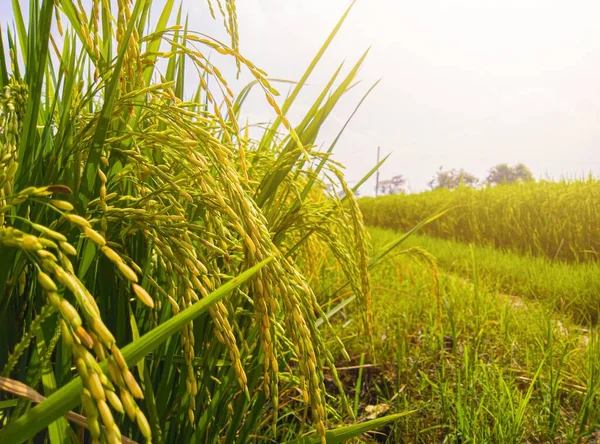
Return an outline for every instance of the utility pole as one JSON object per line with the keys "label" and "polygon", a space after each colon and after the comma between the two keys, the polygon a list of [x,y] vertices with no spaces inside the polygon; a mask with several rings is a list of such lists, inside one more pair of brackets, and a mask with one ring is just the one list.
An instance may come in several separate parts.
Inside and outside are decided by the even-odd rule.
{"label": "utility pole", "polygon": [[[379,166],[378,167],[376,173],[376,184],[375,197],[379,196],[378,195],[379,183]],[[377,151],[377,160],[376,165],[380,165],[379,164],[380,160],[380,146],[378,146]]]}

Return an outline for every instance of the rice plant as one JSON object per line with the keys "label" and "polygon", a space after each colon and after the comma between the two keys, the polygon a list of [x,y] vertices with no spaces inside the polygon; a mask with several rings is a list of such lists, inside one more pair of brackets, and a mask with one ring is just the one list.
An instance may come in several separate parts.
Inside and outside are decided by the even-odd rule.
{"label": "rice plant", "polygon": [[[346,17],[346,12],[290,95],[282,103],[267,73],[239,53],[235,1],[208,2],[213,17],[223,21],[231,42],[224,43],[192,29],[170,0],[159,10],[148,0],[91,1],[89,9],[71,0],[30,0],[28,17],[24,17],[18,0],[12,3],[16,23],[0,32],[0,290],[0,366],[4,390],[21,397],[0,404],[0,442],[20,442],[45,433],[51,442],[144,440],[159,442],[245,442],[252,439],[286,440],[303,436],[311,442],[350,437],[396,417],[329,432],[329,427],[353,416],[320,327],[332,329],[308,280],[314,253],[324,248],[331,251],[357,298],[362,330],[369,337],[371,324],[368,244],[358,204],[344,181],[339,166],[328,158],[338,139],[324,152],[314,148],[321,126],[354,79],[367,53],[340,79],[340,66],[301,122],[293,127],[285,116]],[[273,108],[274,120],[256,141],[238,120],[245,98],[257,89]],[[255,80],[236,96],[215,62],[226,60],[251,73]],[[328,395],[323,379],[326,366],[342,395],[335,399]],[[343,200],[323,193],[329,182],[341,185],[347,193]],[[190,83],[185,67],[192,66],[199,74]],[[282,402],[295,414],[278,417]],[[80,420],[72,426],[63,415]],[[160,17],[152,26],[151,13]]]}

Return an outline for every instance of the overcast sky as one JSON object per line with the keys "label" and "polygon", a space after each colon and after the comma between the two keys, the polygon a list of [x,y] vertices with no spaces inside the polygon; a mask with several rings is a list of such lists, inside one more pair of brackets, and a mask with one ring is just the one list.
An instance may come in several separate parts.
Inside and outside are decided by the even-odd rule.
{"label": "overcast sky", "polygon": [[[493,164],[524,162],[537,176],[580,176],[589,172],[600,173],[600,1],[466,0],[438,1],[358,0],[349,17],[291,114],[292,122],[297,122],[340,62],[346,58],[348,68],[369,47],[373,47],[358,77],[362,84],[343,99],[318,141],[325,144],[331,141],[368,87],[379,78],[384,78],[356,116],[336,148],[335,158],[345,164],[349,181],[357,181],[375,164],[377,147],[391,156],[380,172],[382,179],[403,173],[413,191],[423,190],[438,168],[463,168],[482,178]],[[273,77],[297,80],[348,5],[349,0],[238,0],[237,5],[242,53]],[[203,0],[184,0],[184,8],[189,12],[191,28],[221,37],[221,23],[211,21]],[[258,92],[249,102],[246,111],[253,121],[273,119]],[[0,22],[10,21],[10,2],[1,0]],[[363,187],[363,194],[372,194],[374,182]],[[235,89],[239,90],[250,78],[245,74]],[[233,77],[233,70],[225,70],[226,75]]]}

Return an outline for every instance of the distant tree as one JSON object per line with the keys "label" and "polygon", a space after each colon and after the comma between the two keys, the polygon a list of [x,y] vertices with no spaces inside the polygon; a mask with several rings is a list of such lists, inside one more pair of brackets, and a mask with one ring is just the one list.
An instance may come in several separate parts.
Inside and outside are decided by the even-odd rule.
{"label": "distant tree", "polygon": [[445,188],[450,189],[455,189],[462,185],[465,186],[475,186],[479,181],[475,176],[467,172],[462,169],[458,170],[454,169],[445,171],[440,168],[440,170],[436,172],[436,176],[429,182],[429,186],[433,189]]}
{"label": "distant tree", "polygon": [[513,167],[516,179],[522,181],[530,181],[534,180],[533,174],[532,173],[530,169],[522,163],[519,163]]}
{"label": "distant tree", "polygon": [[517,164],[511,167],[505,163],[494,166],[490,169],[488,174],[487,181],[488,184],[495,185],[506,183],[524,182],[533,180],[533,176],[530,170],[522,163]]}
{"label": "distant tree", "polygon": [[378,194],[382,195],[401,194],[405,192],[405,188],[406,180],[402,175],[397,175],[388,180],[380,181],[378,185]]}

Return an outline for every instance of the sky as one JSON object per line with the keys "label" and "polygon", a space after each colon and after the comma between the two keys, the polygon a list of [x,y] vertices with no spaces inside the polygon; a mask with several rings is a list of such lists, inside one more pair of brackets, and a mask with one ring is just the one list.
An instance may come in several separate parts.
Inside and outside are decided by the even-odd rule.
{"label": "sky", "polygon": [[[357,181],[375,165],[378,146],[383,154],[392,153],[380,172],[381,180],[400,174],[406,177],[411,191],[422,191],[438,169],[463,168],[483,179],[494,164],[524,162],[537,177],[579,177],[590,172],[600,175],[600,27],[596,24],[600,13],[600,1],[469,0],[436,1],[358,0],[338,35],[290,113],[292,123],[299,121],[338,65],[345,60],[347,69],[370,47],[370,52],[358,76],[361,83],[343,98],[320,135],[318,143],[328,146],[367,89],[378,79],[383,79],[358,112],[335,149],[334,158],[346,166],[346,177],[350,183]],[[298,80],[327,36],[349,4],[349,0],[238,0],[237,7],[242,54],[275,78]],[[225,39],[221,22],[210,19],[203,0],[183,0],[193,29]],[[258,91],[248,101],[245,111],[251,122],[268,121],[275,117]],[[251,79],[247,72],[235,83],[235,71],[232,65],[222,70],[237,92]],[[10,22],[10,1],[1,0],[0,23]],[[373,178],[360,190],[363,195],[374,194]],[[284,96],[287,86],[279,88]],[[157,7],[163,2],[154,0]]]}

